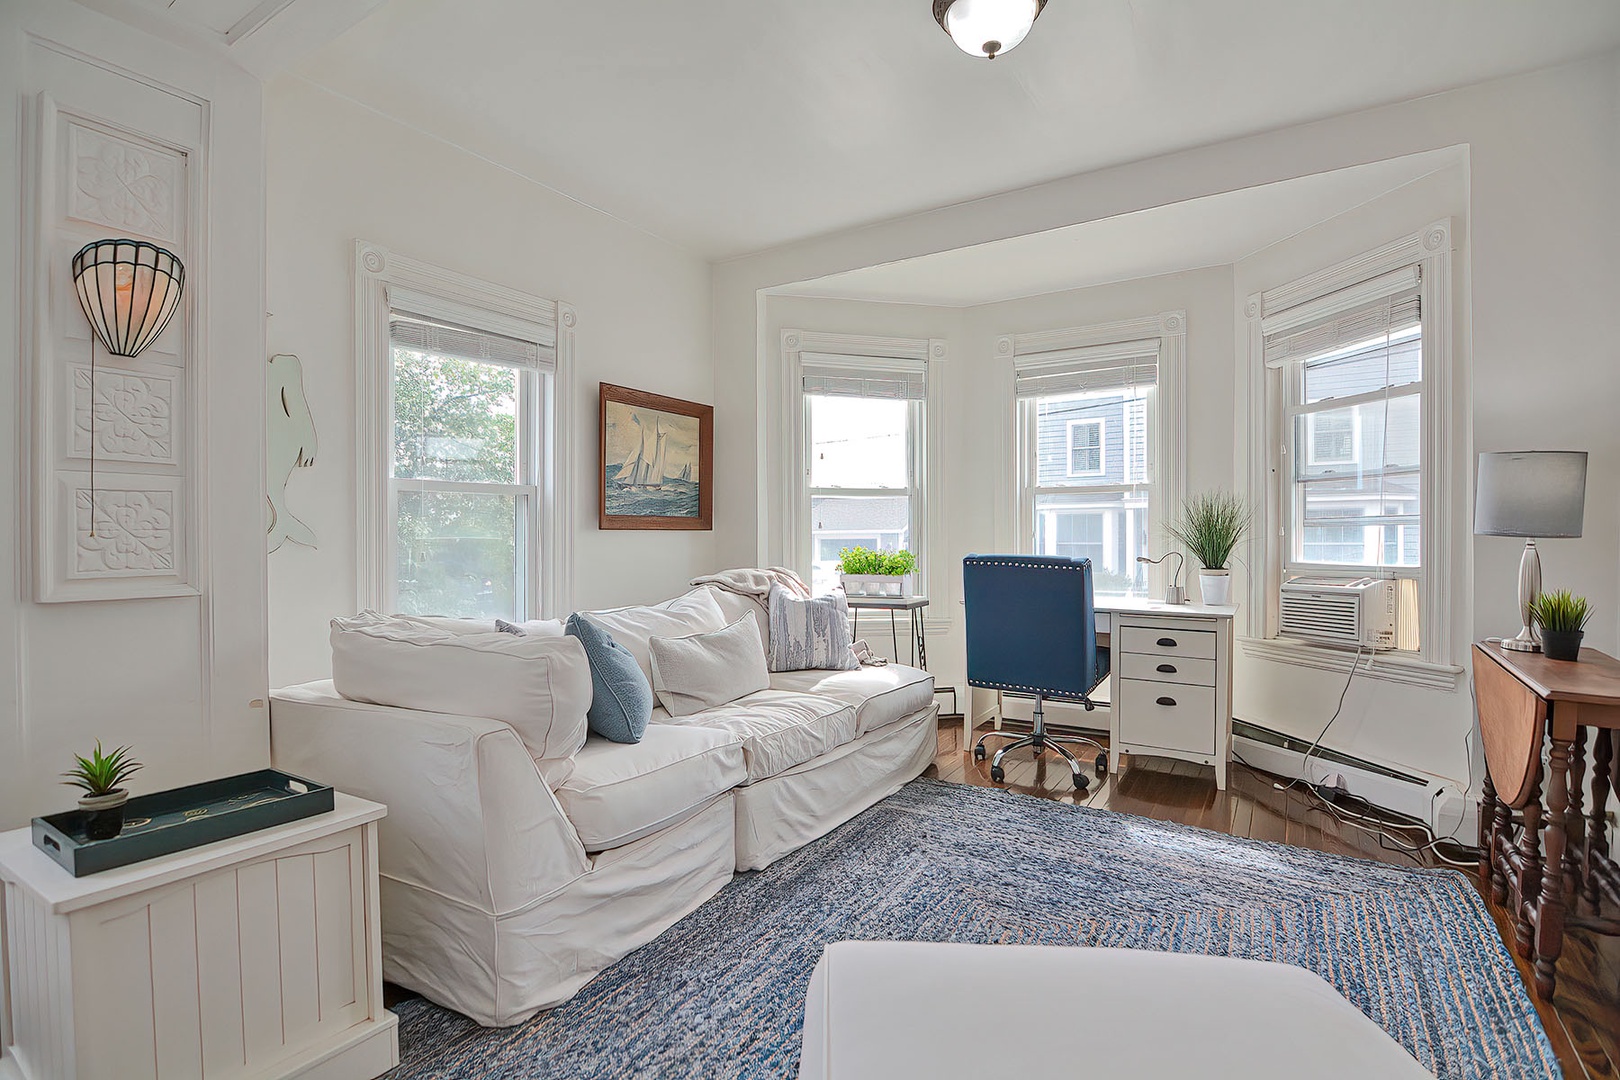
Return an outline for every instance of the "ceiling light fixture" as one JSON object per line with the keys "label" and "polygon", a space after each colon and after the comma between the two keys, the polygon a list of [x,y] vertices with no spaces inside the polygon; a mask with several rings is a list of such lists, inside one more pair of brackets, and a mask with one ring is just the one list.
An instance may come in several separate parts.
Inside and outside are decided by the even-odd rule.
{"label": "ceiling light fixture", "polygon": [[1021,43],[1046,4],[1046,0],[933,0],[933,16],[963,52],[979,58],[993,59]]}

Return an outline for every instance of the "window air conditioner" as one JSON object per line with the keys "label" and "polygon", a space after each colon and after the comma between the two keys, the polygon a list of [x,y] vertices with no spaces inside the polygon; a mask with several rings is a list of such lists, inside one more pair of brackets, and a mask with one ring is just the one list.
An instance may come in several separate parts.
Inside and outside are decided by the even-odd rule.
{"label": "window air conditioner", "polygon": [[1280,636],[1380,650],[1391,650],[1397,647],[1397,593],[1395,580],[1366,577],[1352,580],[1300,576],[1281,585]]}

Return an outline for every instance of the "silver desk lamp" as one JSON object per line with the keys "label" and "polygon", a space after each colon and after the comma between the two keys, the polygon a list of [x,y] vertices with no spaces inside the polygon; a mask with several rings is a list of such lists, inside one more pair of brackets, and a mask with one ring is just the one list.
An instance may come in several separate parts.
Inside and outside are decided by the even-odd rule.
{"label": "silver desk lamp", "polygon": [[1156,559],[1143,556],[1137,556],[1136,562],[1155,565],[1161,563],[1173,554],[1179,561],[1171,583],[1166,588],[1165,604],[1178,605],[1186,603],[1186,596],[1184,588],[1179,585],[1179,578],[1184,566],[1184,558],[1180,552],[1172,550]]}
{"label": "silver desk lamp", "polygon": [[1523,626],[1517,636],[1501,641],[1504,649],[1532,652],[1541,650],[1530,608],[1541,591],[1541,569],[1535,538],[1574,538],[1582,535],[1587,453],[1566,451],[1484,452],[1478,458],[1474,535],[1527,538],[1518,576],[1518,598]]}

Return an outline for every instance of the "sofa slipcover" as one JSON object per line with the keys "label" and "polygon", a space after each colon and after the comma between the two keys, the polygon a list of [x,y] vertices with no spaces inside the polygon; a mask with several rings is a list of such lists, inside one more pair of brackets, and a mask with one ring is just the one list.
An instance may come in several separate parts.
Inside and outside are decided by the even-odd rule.
{"label": "sofa slipcover", "polygon": [[873,730],[895,723],[929,705],[933,701],[934,679],[927,671],[894,663],[880,666],[866,666],[846,671],[810,670],[772,673],[770,680],[772,689],[828,696],[851,704],[856,709],[857,735],[862,736]]}
{"label": "sofa slipcover", "polygon": [[507,723],[520,737],[553,789],[573,770],[572,757],[586,742],[586,713],[592,700],[592,683],[586,654],[578,640],[570,637],[519,636],[503,633],[458,634],[410,619],[379,618],[370,612],[353,619],[332,619],[333,684],[345,699],[414,710],[484,717]]}
{"label": "sofa slipcover", "polygon": [[710,802],[744,781],[746,774],[742,744],[736,736],[718,729],[651,724],[638,744],[622,744],[593,735],[575,759],[574,773],[555,793],[586,851],[592,854],[627,844],[691,817]]}
{"label": "sofa slipcover", "polygon": [[716,591],[708,587],[701,587],[661,604],[634,606],[579,613],[613,636],[614,640],[631,652],[651,685],[653,681],[649,642],[652,637],[679,637],[718,630],[728,624],[716,600]]}
{"label": "sofa slipcover", "polygon": [[749,783],[777,775],[855,739],[855,709],[844,702],[829,697],[772,690],[762,690],[726,704],[678,718],[659,708],[654,710],[651,727],[662,724],[685,725],[717,729],[731,734],[742,741]]}

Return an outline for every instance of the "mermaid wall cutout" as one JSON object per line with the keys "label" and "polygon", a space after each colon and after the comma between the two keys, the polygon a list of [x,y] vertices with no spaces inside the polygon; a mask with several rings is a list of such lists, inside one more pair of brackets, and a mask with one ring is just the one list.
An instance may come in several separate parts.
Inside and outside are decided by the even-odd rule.
{"label": "mermaid wall cutout", "polygon": [[269,359],[267,371],[267,499],[269,504],[268,551],[273,553],[287,540],[310,547],[316,547],[316,536],[311,528],[288,511],[286,504],[286,487],[294,469],[312,467],[316,460],[317,434],[304,390],[301,363],[295,354],[276,354]]}

